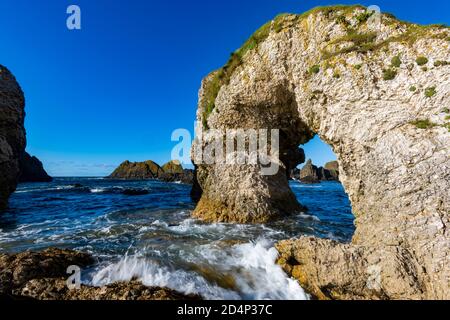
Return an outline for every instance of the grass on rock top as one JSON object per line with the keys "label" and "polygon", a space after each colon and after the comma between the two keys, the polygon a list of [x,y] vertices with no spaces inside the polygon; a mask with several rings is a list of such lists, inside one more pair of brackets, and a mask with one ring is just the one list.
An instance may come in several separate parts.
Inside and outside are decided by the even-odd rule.
{"label": "grass on rock top", "polygon": [[260,43],[266,40],[272,30],[277,33],[281,32],[286,27],[294,25],[312,14],[322,12],[327,16],[336,11],[342,11],[342,14],[347,14],[354,11],[356,9],[364,9],[364,7],[359,5],[352,6],[339,5],[335,6],[317,7],[299,15],[289,14],[283,14],[279,15],[272,21],[270,21],[257,30],[243,45],[240,49],[232,53],[230,58],[226,64],[220,69],[216,71],[212,78],[206,84],[204,90],[204,101],[202,106],[203,114],[203,126],[207,129],[207,118],[215,108],[215,101],[222,86],[228,84],[234,71],[242,64],[243,58],[247,52],[257,48]]}
{"label": "grass on rock top", "polygon": [[[216,71],[205,85],[203,95],[203,101],[201,106],[203,123],[204,128],[208,128],[207,121],[208,118],[215,108],[215,102],[218,94],[222,86],[229,84],[231,78],[236,69],[243,64],[244,56],[250,51],[257,49],[259,45],[267,39],[271,33],[278,33],[287,28],[297,25],[302,21],[311,15],[321,13],[328,18],[333,18],[337,24],[343,25],[347,31],[346,35],[329,43],[338,47],[347,43],[351,45],[339,49],[334,52],[330,52],[325,49],[322,53],[322,60],[326,61],[336,56],[353,52],[364,53],[377,50],[386,47],[393,42],[412,44],[422,37],[426,36],[434,38],[445,39],[449,38],[448,33],[435,34],[430,36],[429,29],[446,29],[449,27],[442,25],[438,25],[422,26],[399,21],[393,16],[389,14],[383,14],[383,21],[386,25],[393,24],[400,24],[406,26],[407,30],[403,34],[391,37],[381,42],[377,42],[377,34],[374,32],[359,32],[353,28],[358,27],[367,22],[373,13],[368,11],[360,12],[355,16],[355,10],[368,10],[364,6],[358,5],[349,6],[345,5],[337,5],[333,6],[317,7],[310,10],[299,15],[291,14],[283,14],[279,15],[273,20],[265,24],[260,28],[244,43],[240,49],[232,53],[227,63],[220,69]],[[395,57],[392,61],[392,67],[398,68],[401,63],[400,57]],[[389,79],[396,75],[396,70],[389,69],[385,77]],[[351,19],[356,19],[357,25],[353,27],[347,17],[351,15]],[[320,72],[320,65],[317,65],[311,70],[313,74]]]}

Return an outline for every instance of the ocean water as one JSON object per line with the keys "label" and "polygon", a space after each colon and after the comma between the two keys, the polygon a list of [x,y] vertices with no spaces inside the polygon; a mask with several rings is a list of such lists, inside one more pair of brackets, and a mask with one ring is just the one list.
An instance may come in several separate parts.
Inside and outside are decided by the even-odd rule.
{"label": "ocean water", "polygon": [[[279,266],[275,264],[277,253],[273,246],[276,241],[302,235],[311,235],[345,242],[351,239],[354,229],[350,203],[340,183],[332,182],[309,185],[291,182],[291,188],[308,211],[277,222],[262,225],[208,224],[189,218],[194,206],[189,197],[190,186],[156,181],[118,181],[99,178],[56,178],[52,183],[20,184],[10,199],[10,209],[0,214],[0,252],[16,252],[54,247],[74,249],[92,253],[98,262],[93,267],[82,271],[83,282],[93,285],[101,285],[121,280],[139,279],[146,285],[164,286],[186,293],[198,293],[208,299],[309,299],[307,295],[297,282],[286,276]],[[122,191],[129,188],[149,191],[147,195],[133,196],[124,195]]]}

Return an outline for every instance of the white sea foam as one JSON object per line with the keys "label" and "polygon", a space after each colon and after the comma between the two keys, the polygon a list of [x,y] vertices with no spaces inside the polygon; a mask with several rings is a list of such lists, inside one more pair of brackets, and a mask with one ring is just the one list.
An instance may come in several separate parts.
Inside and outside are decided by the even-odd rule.
{"label": "white sea foam", "polygon": [[168,224],[166,222],[158,220],[154,220],[156,221],[152,222],[152,225],[155,226],[167,228],[168,226]]}
{"label": "white sea foam", "polygon": [[309,188],[307,189],[314,188],[321,188],[323,187],[319,184],[312,184],[314,185],[308,184],[293,183],[289,185],[291,186],[289,187],[294,188]]}
{"label": "white sea foam", "polygon": [[[70,185],[65,185],[63,186],[58,186],[57,185],[56,190],[64,190],[75,189],[78,187]],[[48,189],[51,190],[55,190],[53,189]]]}
{"label": "white sea foam", "polygon": [[140,255],[126,256],[118,262],[105,267],[97,272],[92,279],[92,285],[102,285],[118,281],[125,281],[136,278],[149,286],[161,286],[171,288],[186,293],[197,293],[208,299],[279,299],[302,300],[308,299],[307,295],[295,280],[289,278],[275,262],[277,255],[276,249],[272,247],[269,241],[261,240],[255,243],[248,243],[236,245],[227,249],[213,245],[198,246],[192,252],[183,254],[187,261],[194,261],[203,265],[207,262],[211,269],[221,274],[226,274],[234,278],[236,287],[234,291],[222,288],[215,284],[209,282],[201,275],[192,271],[180,270],[173,270],[145,258]]}
{"label": "white sea foam", "polygon": [[138,256],[126,256],[117,263],[107,266],[96,273],[92,280],[92,285],[99,286],[119,281],[128,281],[134,278],[139,279],[144,284],[148,286],[157,286],[171,288],[188,294],[195,293],[199,293],[204,297],[208,299],[238,299],[240,296],[233,292],[208,283],[203,277],[193,272],[189,272],[182,270],[170,270],[169,268],[160,266],[154,262]]}
{"label": "white sea foam", "polygon": [[292,300],[304,300],[309,298],[305,292],[295,280],[289,278],[283,271],[280,266],[275,263],[278,254],[276,249],[272,245],[270,241],[262,239],[254,243],[247,243],[233,246],[230,254],[223,256],[224,251],[215,249],[210,256],[206,255],[205,257],[215,262],[217,267],[222,268],[221,265],[228,272],[235,272],[236,283],[239,289],[241,297],[245,299],[253,299],[260,300],[269,299]]}
{"label": "white sea foam", "polygon": [[305,219],[312,220],[317,221],[315,222],[319,222],[321,221],[320,218],[317,217],[312,215],[301,213],[297,215],[299,216],[298,217]]}
{"label": "white sea foam", "polygon": [[17,194],[23,193],[38,192],[42,192],[60,190],[66,189],[70,189],[73,187],[67,186],[57,186],[59,187],[54,187],[46,188],[48,187],[42,188],[43,187],[34,188],[30,188],[18,189],[13,193],[19,193]]}
{"label": "white sea foam", "polygon": [[182,221],[179,225],[167,227],[173,232],[178,233],[187,233],[191,234],[194,233],[204,233],[208,232],[212,230],[219,232],[225,229],[225,225],[223,224],[218,223],[206,224],[201,224],[196,220],[190,218]]}

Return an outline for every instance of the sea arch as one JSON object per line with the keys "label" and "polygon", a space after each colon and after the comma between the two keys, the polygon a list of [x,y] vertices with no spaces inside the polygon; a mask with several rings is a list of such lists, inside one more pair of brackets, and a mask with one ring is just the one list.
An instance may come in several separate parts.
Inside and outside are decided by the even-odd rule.
{"label": "sea arch", "polygon": [[[373,31],[367,21],[368,13],[361,7],[318,8],[302,15],[282,15],[262,27],[234,54],[223,68],[212,73],[203,80],[199,96],[198,120],[207,128],[280,128],[281,163],[285,166],[276,176],[261,176],[257,167],[248,165],[234,166],[221,164],[207,165],[197,164],[197,182],[193,190],[199,200],[193,215],[207,221],[246,222],[264,222],[301,209],[288,186],[286,171],[299,160],[298,145],[303,144],[317,134],[330,145],[338,158],[340,178],[351,201],[357,230],[350,245],[337,245],[338,263],[326,270],[316,265],[317,256],[302,260],[311,250],[327,258],[332,249],[321,251],[315,249],[331,245],[305,239],[283,245],[289,252],[302,267],[300,272],[310,277],[303,284],[318,296],[328,298],[345,297],[346,290],[357,296],[373,298],[448,298],[449,220],[450,143],[448,112],[443,106],[450,105],[450,66],[445,61],[450,61],[448,28],[435,26],[425,27],[400,22],[390,15],[382,15],[380,28]],[[377,267],[383,275],[377,285],[367,285]],[[351,256],[365,263],[348,265],[344,258]],[[296,269],[284,262],[287,271]]]}

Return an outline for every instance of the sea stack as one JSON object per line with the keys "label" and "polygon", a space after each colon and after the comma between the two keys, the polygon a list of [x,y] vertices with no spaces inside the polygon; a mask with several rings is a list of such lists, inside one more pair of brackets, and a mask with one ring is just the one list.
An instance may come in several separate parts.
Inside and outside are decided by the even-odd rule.
{"label": "sea stack", "polygon": [[53,179],[47,173],[44,168],[42,163],[39,159],[34,156],[30,156],[27,152],[24,152],[20,159],[20,173],[19,182],[51,182]]}
{"label": "sea stack", "polygon": [[[197,121],[207,129],[256,129],[281,128],[280,154],[284,154],[309,141],[316,133],[333,148],[339,163],[339,177],[350,199],[357,229],[350,244],[340,244],[328,240],[304,238],[282,242],[277,246],[282,255],[279,262],[285,270],[318,297],[328,299],[450,299],[449,283],[450,233],[450,124],[448,110],[450,103],[450,63],[449,45],[450,29],[443,26],[424,26],[403,22],[388,14],[382,14],[375,21],[363,6],[335,6],[315,9],[301,15],[286,14],[279,16],[262,27],[234,54],[224,68],[213,72],[204,79],[200,88]],[[258,166],[195,163],[197,169],[196,180],[202,193],[193,216],[208,221],[249,222],[264,222],[295,213],[300,206],[289,188],[286,172],[288,165],[281,163],[281,173],[263,177]],[[194,142],[195,150],[208,148],[210,139],[199,139]]]}
{"label": "sea stack", "polygon": [[294,170],[291,176],[295,179],[300,181],[304,183],[318,183],[322,181],[338,181],[339,179],[338,169],[338,165],[337,161],[328,163],[323,167],[318,167],[313,164],[310,158],[306,163],[301,170]]}
{"label": "sea stack", "polygon": [[20,169],[19,161],[25,150],[26,142],[26,137],[24,125],[25,110],[24,112],[25,102],[24,95],[20,87],[12,73],[5,67],[0,64],[0,210],[5,209],[8,204],[8,199],[11,193],[15,191],[19,179]]}

